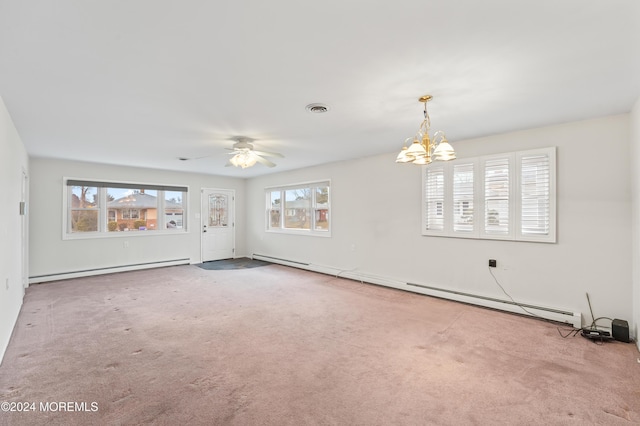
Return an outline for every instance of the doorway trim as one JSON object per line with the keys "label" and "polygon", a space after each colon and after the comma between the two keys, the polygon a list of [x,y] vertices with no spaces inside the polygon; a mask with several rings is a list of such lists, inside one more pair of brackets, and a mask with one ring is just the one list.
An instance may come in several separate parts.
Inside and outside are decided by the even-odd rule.
{"label": "doorway trim", "polygon": [[29,191],[29,178],[27,170],[23,167],[22,170],[21,196],[20,207],[21,235],[21,282],[23,289],[23,296],[24,294],[24,289],[29,287],[29,223],[28,219]]}

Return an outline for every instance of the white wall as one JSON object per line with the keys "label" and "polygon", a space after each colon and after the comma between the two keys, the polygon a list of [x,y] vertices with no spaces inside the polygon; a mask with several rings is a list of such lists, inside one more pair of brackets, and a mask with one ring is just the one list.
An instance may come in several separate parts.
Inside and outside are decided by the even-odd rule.
{"label": "white wall", "polygon": [[640,324],[640,97],[636,102],[630,114],[630,133],[632,180],[632,244],[633,242],[632,257],[633,295],[633,320],[630,324],[631,332],[635,337],[639,350],[640,348],[640,330],[639,332]]}
{"label": "white wall", "polygon": [[[31,197],[32,201],[30,223],[30,278],[57,274],[66,274],[87,270],[187,258],[193,263],[200,263],[200,219],[196,217],[200,210],[200,188],[232,189],[236,191],[236,256],[240,257],[246,254],[245,243],[245,196],[244,192],[245,180],[241,179],[139,168],[40,158],[31,158]],[[63,177],[159,184],[189,185],[188,233],[154,235],[150,232],[143,236],[130,234],[123,238],[116,237],[69,240],[62,240],[63,214]],[[123,247],[126,239],[128,247]]]}
{"label": "white wall", "polygon": [[0,210],[0,274],[0,362],[1,362],[7,346],[22,303],[24,293],[22,265],[22,253],[23,247],[21,235],[21,217],[19,213],[19,204],[22,198],[22,187],[23,171],[28,172],[28,156],[20,138],[2,99],[0,97],[0,184],[3,206]]}
{"label": "white wall", "polygon": [[[519,302],[566,309],[582,313],[586,323],[591,321],[585,293],[590,295],[595,315],[632,320],[630,164],[629,160],[629,115],[616,116],[469,140],[453,142],[459,158],[557,145],[558,183],[558,244],[553,244],[427,237],[420,236],[421,216],[421,175],[419,167],[394,163],[396,152],[357,160],[337,163],[250,179],[247,185],[247,238],[249,252],[358,272],[365,275],[429,285],[504,299],[504,295],[492,279],[487,266],[489,257],[497,260],[496,276],[507,291]],[[334,235],[330,238],[265,233],[264,187],[331,178],[332,226]],[[401,147],[390,140],[390,150]],[[610,225],[597,226],[605,219]]]}

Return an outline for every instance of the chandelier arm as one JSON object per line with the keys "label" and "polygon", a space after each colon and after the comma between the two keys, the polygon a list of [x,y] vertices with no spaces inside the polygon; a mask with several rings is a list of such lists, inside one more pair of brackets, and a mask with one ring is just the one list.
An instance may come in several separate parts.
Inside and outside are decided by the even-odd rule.
{"label": "chandelier arm", "polygon": [[439,142],[445,141],[447,140],[445,134],[445,132],[441,130],[435,132],[433,138],[433,143],[436,144],[441,143]]}
{"label": "chandelier arm", "polygon": [[424,104],[424,117],[427,124],[427,129],[430,129],[431,125],[430,121],[430,117],[427,110],[427,101],[425,101]]}

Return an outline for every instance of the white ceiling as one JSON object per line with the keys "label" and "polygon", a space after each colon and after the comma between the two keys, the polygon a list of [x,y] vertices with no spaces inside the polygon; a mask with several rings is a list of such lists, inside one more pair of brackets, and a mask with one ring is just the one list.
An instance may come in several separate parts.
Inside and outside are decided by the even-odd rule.
{"label": "white ceiling", "polygon": [[[407,137],[415,133],[422,118],[422,106],[416,99],[426,93],[435,96],[428,108],[434,130],[445,129],[450,142],[509,131],[628,112],[640,95],[640,0],[535,0],[396,0],[392,1],[328,0],[311,2],[296,0],[183,0],[36,1],[0,0],[0,93],[30,155],[245,177],[387,152],[391,162]],[[224,166],[234,135],[252,138],[257,149],[285,154],[273,170],[259,164],[246,170]],[[304,106],[318,101],[331,107],[327,114],[310,114]],[[181,162],[178,157],[209,157]]]}

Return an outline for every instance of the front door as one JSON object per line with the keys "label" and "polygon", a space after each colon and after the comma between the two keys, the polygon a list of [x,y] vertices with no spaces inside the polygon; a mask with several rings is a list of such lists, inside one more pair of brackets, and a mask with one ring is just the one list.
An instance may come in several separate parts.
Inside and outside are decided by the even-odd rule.
{"label": "front door", "polygon": [[202,189],[202,196],[201,200],[202,212],[201,246],[202,248],[202,262],[216,260],[234,258],[235,237],[234,216],[234,191],[222,189]]}

